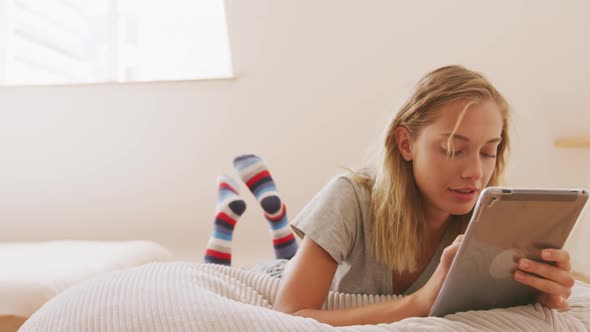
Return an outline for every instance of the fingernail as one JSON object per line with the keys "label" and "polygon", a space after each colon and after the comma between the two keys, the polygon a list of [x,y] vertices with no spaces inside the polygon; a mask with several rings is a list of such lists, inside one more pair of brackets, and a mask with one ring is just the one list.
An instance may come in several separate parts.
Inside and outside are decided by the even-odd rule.
{"label": "fingernail", "polygon": [[551,257],[551,252],[547,251],[543,251],[542,256],[543,258],[547,259]]}
{"label": "fingernail", "polygon": [[530,266],[528,262],[525,260],[521,260],[520,265],[520,267],[525,269],[529,267]]}
{"label": "fingernail", "polygon": [[520,281],[524,280],[524,274],[520,272],[517,271],[515,274],[515,278]]}

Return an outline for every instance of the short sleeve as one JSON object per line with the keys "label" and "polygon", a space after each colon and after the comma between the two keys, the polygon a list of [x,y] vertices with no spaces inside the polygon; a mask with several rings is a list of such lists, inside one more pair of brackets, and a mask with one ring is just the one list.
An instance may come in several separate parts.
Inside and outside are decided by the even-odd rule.
{"label": "short sleeve", "polygon": [[305,206],[291,223],[292,228],[300,238],[307,236],[328,252],[333,259],[339,264],[348,259],[357,238],[362,221],[359,200],[352,181],[344,175],[332,180]]}

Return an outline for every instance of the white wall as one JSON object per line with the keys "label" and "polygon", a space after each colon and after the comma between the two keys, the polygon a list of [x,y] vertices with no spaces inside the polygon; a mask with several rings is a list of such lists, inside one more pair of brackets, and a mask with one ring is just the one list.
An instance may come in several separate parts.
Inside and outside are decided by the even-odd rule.
{"label": "white wall", "polygon": [[[373,1],[369,2],[252,0],[226,2],[236,80],[87,86],[0,88],[0,241],[74,238],[107,240],[153,239],[173,249],[181,259],[200,260],[214,215],[215,177],[223,172],[235,176],[230,160],[238,153],[258,153],[266,159],[288,206],[290,218],[343,166],[359,167],[366,152],[409,89],[422,74],[441,65],[459,63],[485,73],[509,99],[514,107],[513,154],[506,177],[510,185],[590,187],[590,150],[556,150],[551,141],[558,135],[590,131],[590,85],[586,84],[590,74],[589,1],[518,1],[485,3],[468,1]],[[248,209],[235,230],[234,262],[244,264],[273,257],[267,227],[253,198],[247,193]],[[588,216],[568,245],[574,251],[575,267],[590,275],[590,268],[581,253],[590,249],[582,238],[590,235]]]}

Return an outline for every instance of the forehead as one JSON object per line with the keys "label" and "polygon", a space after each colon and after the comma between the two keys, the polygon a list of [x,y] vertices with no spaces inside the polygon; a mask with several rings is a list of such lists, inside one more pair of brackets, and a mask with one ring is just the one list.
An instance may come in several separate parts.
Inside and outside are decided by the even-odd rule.
{"label": "forehead", "polygon": [[[493,138],[500,137],[502,130],[502,114],[497,104],[491,100],[487,100],[475,104],[471,104],[464,113],[456,133],[467,137],[471,140],[488,140]],[[429,125],[424,128],[423,134],[430,136],[439,136],[453,132],[454,129],[464,108],[468,105],[469,101],[465,100],[454,100],[439,107],[435,120]]]}

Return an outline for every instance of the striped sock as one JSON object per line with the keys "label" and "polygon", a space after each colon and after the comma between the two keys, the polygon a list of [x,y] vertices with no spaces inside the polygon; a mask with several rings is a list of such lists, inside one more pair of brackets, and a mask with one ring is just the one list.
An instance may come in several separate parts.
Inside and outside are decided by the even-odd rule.
{"label": "striped sock", "polygon": [[246,205],[243,199],[239,195],[237,183],[227,176],[220,176],[217,178],[218,190],[215,219],[212,233],[211,233],[204,259],[204,263],[209,263],[225,265],[231,265],[231,256],[233,231],[238,219],[246,209]]}
{"label": "striped sock", "polygon": [[253,155],[243,155],[235,158],[233,163],[241,178],[255,196],[264,211],[264,215],[270,225],[273,238],[273,244],[275,252],[276,259],[289,259],[293,257],[298,249],[298,245],[289,224],[286,213],[286,207],[279,196],[276,186],[267,168],[260,157]]}

